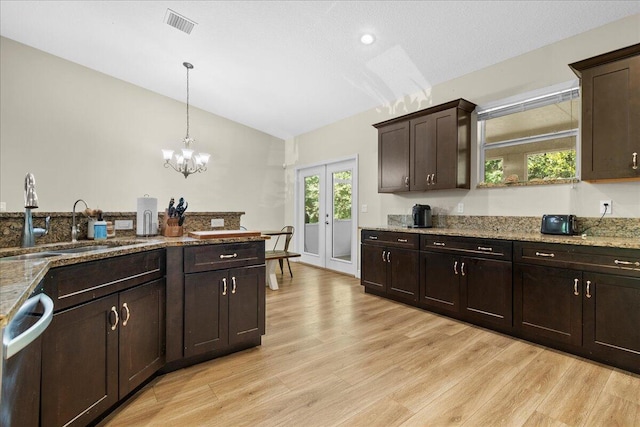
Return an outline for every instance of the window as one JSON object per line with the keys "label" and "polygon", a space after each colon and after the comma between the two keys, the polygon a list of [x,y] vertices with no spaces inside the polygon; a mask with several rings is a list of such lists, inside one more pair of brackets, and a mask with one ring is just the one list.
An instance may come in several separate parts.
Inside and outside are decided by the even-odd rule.
{"label": "window", "polygon": [[478,109],[478,133],[480,176],[481,185],[487,186],[518,183],[551,182],[564,182],[577,177],[576,158],[579,109],[579,97],[578,80],[569,83],[520,96],[516,99],[505,100]]}

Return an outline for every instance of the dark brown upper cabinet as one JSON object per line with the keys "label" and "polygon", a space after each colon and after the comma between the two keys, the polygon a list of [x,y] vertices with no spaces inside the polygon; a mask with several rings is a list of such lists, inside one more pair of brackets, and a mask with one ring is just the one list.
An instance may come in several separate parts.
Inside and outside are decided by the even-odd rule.
{"label": "dark brown upper cabinet", "polygon": [[581,78],[582,92],[582,110],[581,139],[582,143],[581,178],[586,181],[609,180],[640,180],[640,44],[631,46],[568,65]]}
{"label": "dark brown upper cabinet", "polygon": [[462,188],[470,189],[470,150],[471,114],[477,105],[463,99],[453,101],[372,125],[378,129],[378,193],[388,193]]}

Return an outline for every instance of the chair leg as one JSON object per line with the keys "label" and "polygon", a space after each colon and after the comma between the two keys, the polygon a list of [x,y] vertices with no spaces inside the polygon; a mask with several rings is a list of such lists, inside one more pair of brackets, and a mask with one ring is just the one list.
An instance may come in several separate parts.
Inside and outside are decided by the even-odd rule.
{"label": "chair leg", "polygon": [[284,274],[283,267],[283,260],[281,259],[278,260],[279,262],[281,273],[282,274]]}
{"label": "chair leg", "polygon": [[287,259],[287,263],[289,270],[291,278],[293,277],[292,272],[289,261],[288,257]]}

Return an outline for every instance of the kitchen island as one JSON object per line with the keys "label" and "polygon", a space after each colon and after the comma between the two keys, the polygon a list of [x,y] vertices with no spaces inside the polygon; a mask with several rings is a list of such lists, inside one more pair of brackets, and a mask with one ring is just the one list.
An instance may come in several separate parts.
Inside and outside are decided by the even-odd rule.
{"label": "kitchen island", "polygon": [[[117,239],[106,241],[46,245],[28,249],[7,249],[0,252],[4,257],[0,259],[3,323],[7,324],[30,295],[44,293],[52,302],[52,319],[38,343],[38,358],[42,358],[41,386],[39,407],[29,412],[40,413],[40,426],[87,425],[98,420],[156,375],[259,345],[265,332],[265,283],[264,238],[257,237],[225,237],[207,240],[188,238]],[[3,390],[2,405],[8,405],[4,399],[12,397],[13,389]],[[23,425],[20,420],[8,425]]]}

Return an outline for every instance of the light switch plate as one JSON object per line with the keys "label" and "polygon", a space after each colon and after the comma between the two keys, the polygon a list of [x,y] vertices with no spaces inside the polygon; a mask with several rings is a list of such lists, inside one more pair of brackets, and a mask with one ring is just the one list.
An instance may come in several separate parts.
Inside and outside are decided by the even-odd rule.
{"label": "light switch plate", "polygon": [[133,228],[133,220],[115,220],[114,225],[115,230],[132,230]]}
{"label": "light switch plate", "polygon": [[224,219],[222,218],[214,218],[216,219],[211,219],[211,227],[224,227]]}

